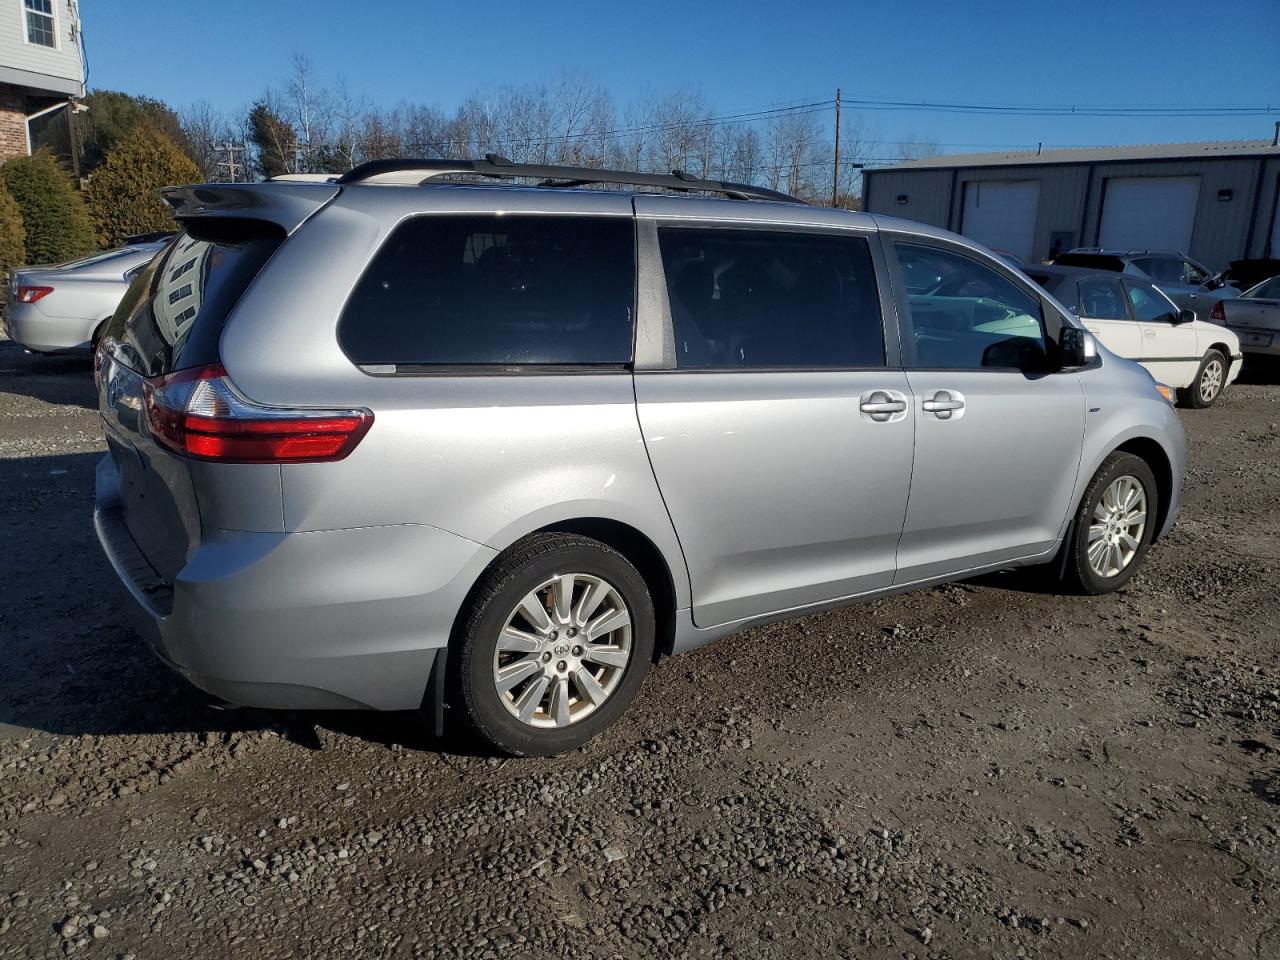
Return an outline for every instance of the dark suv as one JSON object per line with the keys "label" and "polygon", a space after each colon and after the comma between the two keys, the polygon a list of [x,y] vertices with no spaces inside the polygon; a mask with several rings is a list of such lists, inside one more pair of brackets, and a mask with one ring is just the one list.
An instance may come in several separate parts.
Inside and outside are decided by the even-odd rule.
{"label": "dark suv", "polygon": [[1214,272],[1184,254],[1170,251],[1136,250],[1114,250],[1098,248],[1077,248],[1056,258],[1051,262],[1058,266],[1087,268],[1120,272],[1141,278],[1155,285],[1182,309],[1189,309],[1197,313],[1197,319],[1206,320],[1213,301],[1222,297],[1206,286]]}

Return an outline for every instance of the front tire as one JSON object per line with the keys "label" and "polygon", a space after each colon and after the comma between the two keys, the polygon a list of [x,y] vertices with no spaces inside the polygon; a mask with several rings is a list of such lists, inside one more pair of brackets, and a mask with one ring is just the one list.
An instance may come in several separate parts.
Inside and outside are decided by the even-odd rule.
{"label": "front tire", "polygon": [[1229,361],[1220,351],[1212,349],[1207,352],[1200,365],[1193,384],[1181,392],[1181,398],[1185,406],[1200,409],[1210,407],[1220,396],[1225,387],[1229,368]]}
{"label": "front tire", "polygon": [[459,631],[455,689],[469,725],[485,742],[510,755],[552,755],[581,747],[617,719],[635,697],[654,658],[655,619],[652,601],[643,577],[624,556],[601,542],[577,535],[549,533],[529,536],[511,547],[478,583]]}
{"label": "front tire", "polygon": [[1114,591],[1125,585],[1134,575],[1145,556],[1155,532],[1155,524],[1158,513],[1158,487],[1148,463],[1135,455],[1117,452],[1105,459],[1085,490],[1073,524],[1065,571],[1067,583],[1082,593],[1097,595]]}

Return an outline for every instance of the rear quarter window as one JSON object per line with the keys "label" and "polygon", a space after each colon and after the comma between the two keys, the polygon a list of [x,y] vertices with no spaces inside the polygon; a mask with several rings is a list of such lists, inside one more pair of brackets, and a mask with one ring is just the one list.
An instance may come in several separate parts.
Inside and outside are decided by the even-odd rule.
{"label": "rear quarter window", "polygon": [[435,366],[478,365],[622,365],[632,360],[635,271],[635,228],[630,216],[418,216],[397,226],[358,282],[339,320],[339,341],[350,358],[359,365]]}
{"label": "rear quarter window", "polygon": [[120,343],[119,358],[147,377],[217,362],[220,335],[234,306],[286,236],[280,227],[260,221],[211,218],[190,222],[132,282],[115,313],[106,334]]}

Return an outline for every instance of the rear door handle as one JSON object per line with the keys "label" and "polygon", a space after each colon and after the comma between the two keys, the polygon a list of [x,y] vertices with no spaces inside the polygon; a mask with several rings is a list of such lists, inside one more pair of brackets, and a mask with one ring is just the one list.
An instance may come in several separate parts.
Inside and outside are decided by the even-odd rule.
{"label": "rear door handle", "polygon": [[965,408],[965,399],[960,392],[952,390],[938,390],[930,397],[922,401],[921,406],[923,411],[934,414],[938,419],[946,420],[951,419],[957,419],[962,416]]}
{"label": "rear door handle", "polygon": [[860,400],[860,409],[867,419],[878,423],[899,421],[905,418],[908,405],[905,394],[890,390],[874,390],[863,394]]}

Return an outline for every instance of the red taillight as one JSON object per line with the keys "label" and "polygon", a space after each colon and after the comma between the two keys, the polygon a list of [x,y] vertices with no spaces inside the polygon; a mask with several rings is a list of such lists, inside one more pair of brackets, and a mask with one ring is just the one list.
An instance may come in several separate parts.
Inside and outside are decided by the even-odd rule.
{"label": "red taillight", "polygon": [[372,413],[362,410],[339,411],[280,408],[253,404],[236,393],[220,363],[206,367],[184,371],[147,381],[145,389],[146,408],[151,431],[157,441],[177,453],[197,459],[237,463],[295,463],[337,461],[349,455],[372,425]]}
{"label": "red taillight", "polygon": [[1212,307],[1209,314],[1209,320],[1212,322],[1225,325],[1226,317],[1224,303],[1219,299]]}
{"label": "red taillight", "polygon": [[33,303],[38,301],[53,292],[55,288],[48,286],[18,286],[15,290],[15,301],[23,303]]}

